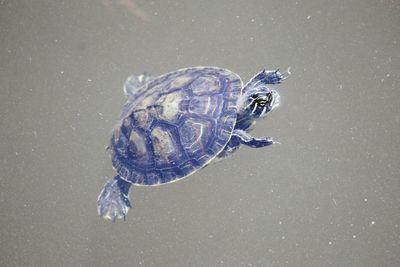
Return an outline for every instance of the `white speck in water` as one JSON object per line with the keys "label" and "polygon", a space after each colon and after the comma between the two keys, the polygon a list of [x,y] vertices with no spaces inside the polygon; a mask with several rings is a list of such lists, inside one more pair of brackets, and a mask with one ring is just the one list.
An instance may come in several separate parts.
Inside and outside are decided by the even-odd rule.
{"label": "white speck in water", "polygon": [[284,236],[282,236],[281,239],[284,240],[287,238]]}
{"label": "white speck in water", "polygon": [[332,241],[329,241],[328,244],[331,245],[333,244]]}
{"label": "white speck in water", "polygon": [[356,235],[351,236],[353,237],[354,240],[356,237]]}
{"label": "white speck in water", "polygon": [[371,225],[375,225],[375,221],[371,221]]}
{"label": "white speck in water", "polygon": [[307,16],[307,19],[310,19],[311,17],[311,15]]}
{"label": "white speck in water", "polygon": [[254,37],[250,37],[250,41],[254,41]]}
{"label": "white speck in water", "polygon": [[237,211],[233,210],[230,212],[234,213]]}
{"label": "white speck in water", "polygon": [[368,201],[367,198],[364,198],[364,202],[367,202]]}
{"label": "white speck in water", "polygon": [[312,131],[314,128],[314,126],[312,122],[310,122],[308,127],[308,131]]}
{"label": "white speck in water", "polygon": [[89,79],[86,81],[91,82],[92,82],[92,79]]}
{"label": "white speck in water", "polygon": [[213,237],[213,235],[211,234],[208,236],[211,240]]}
{"label": "white speck in water", "polygon": [[332,198],[332,200],[335,205],[336,206],[337,206],[337,202],[336,202],[335,198]]}
{"label": "white speck in water", "polygon": [[252,17],[251,22],[255,22],[255,19],[253,18]]}
{"label": "white speck in water", "polygon": [[59,72],[62,74],[64,74],[64,71]]}
{"label": "white speck in water", "polygon": [[279,221],[279,224],[282,225],[282,221]]}

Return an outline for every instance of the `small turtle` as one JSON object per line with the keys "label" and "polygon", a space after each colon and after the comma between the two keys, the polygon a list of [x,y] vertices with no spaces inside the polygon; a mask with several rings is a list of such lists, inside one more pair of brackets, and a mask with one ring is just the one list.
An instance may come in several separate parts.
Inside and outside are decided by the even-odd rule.
{"label": "small turtle", "polygon": [[267,146],[275,143],[270,137],[254,138],[249,133],[256,119],[265,117],[269,112],[279,105],[279,94],[266,86],[270,84],[280,84],[286,77],[278,71],[261,71],[244,86],[238,75],[226,69],[211,67],[192,67],[178,70],[155,78],[146,73],[138,76],[130,76],[123,87],[128,100],[124,107],[118,123],[112,133],[109,148],[111,152],[112,163],[118,175],[107,181],[97,200],[98,212],[100,216],[111,220],[124,219],[131,205],[128,198],[128,193],[131,185],[146,186],[154,186],[173,182],[185,178],[207,165],[215,158],[223,158],[232,154],[242,144],[256,148]]}

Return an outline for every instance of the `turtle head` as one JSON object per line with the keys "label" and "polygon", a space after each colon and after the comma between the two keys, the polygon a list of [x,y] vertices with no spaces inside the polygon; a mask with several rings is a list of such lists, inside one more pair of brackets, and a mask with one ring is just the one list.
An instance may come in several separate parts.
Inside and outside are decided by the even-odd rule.
{"label": "turtle head", "polygon": [[265,117],[267,114],[269,112],[278,106],[280,101],[280,96],[275,90],[271,89],[264,85],[259,85],[245,92],[244,99],[244,104],[243,106],[246,112],[251,114],[255,118]]}

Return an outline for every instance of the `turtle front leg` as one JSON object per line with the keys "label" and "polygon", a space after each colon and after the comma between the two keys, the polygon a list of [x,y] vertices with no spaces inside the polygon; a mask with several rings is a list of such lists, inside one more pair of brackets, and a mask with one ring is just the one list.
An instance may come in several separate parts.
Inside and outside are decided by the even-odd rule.
{"label": "turtle front leg", "polygon": [[281,73],[278,68],[277,70],[272,71],[268,71],[264,70],[255,75],[245,86],[244,88],[244,92],[251,89],[255,88],[257,86],[264,84],[264,85],[273,84],[279,84],[287,78],[289,73],[289,68],[287,72],[283,73]]}
{"label": "turtle front leg", "polygon": [[232,134],[233,135],[232,137],[236,136],[237,137],[238,137],[241,143],[247,146],[253,147],[254,148],[258,148],[267,146],[278,143],[280,142],[277,142],[273,141],[271,137],[255,138],[253,137],[248,133],[243,130],[237,129],[235,129]]}
{"label": "turtle front leg", "polygon": [[118,175],[113,178],[108,180],[100,194],[97,201],[98,213],[101,217],[115,221],[115,219],[124,219],[128,211],[131,206],[128,196],[129,191],[131,184],[125,181]]}
{"label": "turtle front leg", "polygon": [[272,71],[268,71],[264,70],[260,72],[255,76],[254,76],[252,80],[265,84],[278,84],[280,83],[287,78],[287,73],[281,73],[278,68],[277,70]]}
{"label": "turtle front leg", "polygon": [[216,156],[219,158],[224,158],[230,156],[239,148],[241,143],[240,138],[237,138],[239,137],[233,135],[223,150]]}

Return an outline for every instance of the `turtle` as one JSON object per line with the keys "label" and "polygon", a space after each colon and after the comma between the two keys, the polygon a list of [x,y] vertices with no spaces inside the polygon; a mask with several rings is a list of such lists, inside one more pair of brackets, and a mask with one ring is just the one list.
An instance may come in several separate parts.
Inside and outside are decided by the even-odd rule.
{"label": "turtle", "polygon": [[97,200],[98,214],[107,220],[125,219],[131,204],[129,200],[129,191],[131,186],[154,186],[171,183],[187,177],[206,166],[214,159],[223,159],[233,154],[242,144],[254,148],[264,147],[277,143],[270,137],[255,138],[249,133],[258,118],[262,118],[279,105],[280,99],[278,92],[267,86],[271,84],[278,84],[287,78],[286,73],[282,73],[278,70],[270,71],[262,70],[252,77],[248,83],[244,85],[241,79],[236,73],[224,68],[199,66],[181,69],[155,77],[148,73],[129,76],[122,88],[127,99],[117,124],[113,129],[108,148],[110,152],[112,163],[117,175],[106,182]]}

